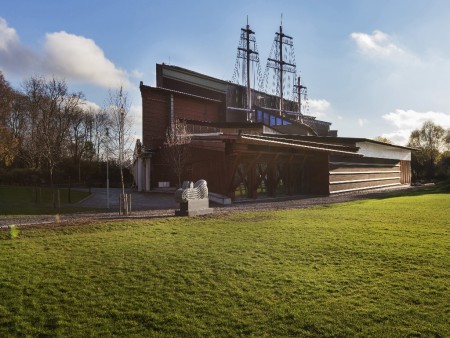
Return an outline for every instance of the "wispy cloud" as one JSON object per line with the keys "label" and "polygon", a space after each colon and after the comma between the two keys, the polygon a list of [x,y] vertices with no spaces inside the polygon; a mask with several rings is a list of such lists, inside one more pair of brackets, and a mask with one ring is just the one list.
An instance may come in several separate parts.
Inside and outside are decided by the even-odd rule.
{"label": "wispy cloud", "polygon": [[308,99],[308,110],[305,114],[317,117],[318,118],[324,118],[326,115],[328,109],[330,108],[331,104],[327,100],[323,99]]}
{"label": "wispy cloud", "polygon": [[391,123],[395,126],[399,128],[407,128],[412,129],[421,127],[424,122],[428,121],[432,121],[446,128],[450,128],[450,114],[439,112],[430,111],[424,112],[419,112],[412,110],[408,110],[396,109],[395,111],[387,114],[383,115],[383,118]]}
{"label": "wispy cloud", "polygon": [[377,57],[381,57],[386,58],[402,56],[407,55],[406,51],[394,43],[393,39],[390,35],[379,30],[375,30],[370,34],[358,32],[351,33],[350,35],[356,44],[360,52],[366,55]]}
{"label": "wispy cloud", "polygon": [[392,36],[376,29],[372,34],[358,33],[352,33],[351,37],[362,56],[370,62],[365,69],[375,69],[380,76],[374,78],[371,84],[380,97],[382,97],[387,106],[394,107],[411,106],[410,110],[396,109],[381,116],[386,123],[386,130],[392,130],[381,135],[390,139],[395,143],[403,145],[407,144],[410,135],[413,130],[421,127],[425,121],[431,121],[445,128],[450,128],[450,114],[444,111],[450,105],[447,82],[450,75],[450,62],[448,58],[430,50],[418,55],[401,46]]}
{"label": "wispy cloud", "polygon": [[397,128],[394,132],[382,134],[383,136],[389,138],[395,143],[405,145],[408,141],[411,132],[415,129],[421,128],[424,122],[431,121],[445,128],[450,128],[450,115],[442,112],[426,111],[428,112],[420,112],[412,110],[407,110],[397,109],[393,112],[381,116],[390,124]]}
{"label": "wispy cloud", "polygon": [[136,122],[137,123],[140,125],[142,122],[142,105],[132,105],[130,108],[130,114]]}
{"label": "wispy cloud", "polygon": [[144,73],[141,71],[137,69],[134,69],[131,73],[130,75],[134,78],[138,79],[142,79],[144,77]]}
{"label": "wispy cloud", "polygon": [[110,60],[106,57],[102,49],[91,39],[62,31],[60,32],[47,33],[45,37],[42,50],[34,50],[23,44],[14,28],[10,27],[4,19],[0,17],[0,66],[4,71],[19,75],[49,74],[64,78],[70,81],[93,84],[99,86],[109,88],[121,85],[129,86],[129,76],[127,72],[119,68]]}
{"label": "wispy cloud", "polygon": [[134,131],[136,135],[141,135],[142,125],[142,105],[132,105],[130,108],[130,114],[132,121],[132,128]]}
{"label": "wispy cloud", "polygon": [[358,120],[358,124],[360,127],[364,127],[369,121],[368,120],[363,118],[359,118]]}

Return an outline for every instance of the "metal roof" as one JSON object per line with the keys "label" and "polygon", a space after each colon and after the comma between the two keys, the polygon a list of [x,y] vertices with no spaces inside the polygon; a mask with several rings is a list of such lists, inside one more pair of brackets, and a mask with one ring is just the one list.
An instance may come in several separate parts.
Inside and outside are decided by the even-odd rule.
{"label": "metal roof", "polygon": [[330,154],[360,157],[364,156],[356,152],[360,149],[356,147],[342,146],[342,145],[307,142],[277,138],[265,136],[261,136],[246,134],[235,135],[221,134],[219,135],[196,135],[192,137],[192,141],[230,141],[238,143],[256,144],[270,146],[278,146],[302,150],[314,152],[325,152]]}
{"label": "metal roof", "polygon": [[323,142],[330,144],[339,144],[343,145],[348,144],[352,144],[356,145],[357,142],[366,142],[378,144],[388,146],[404,149],[411,150],[417,150],[414,148],[392,144],[385,143],[383,142],[365,138],[340,137],[326,136],[304,136],[291,134],[289,135],[279,135],[282,137],[286,138],[306,141]]}
{"label": "metal roof", "polygon": [[265,136],[260,136],[241,134],[240,139],[268,145],[278,145],[292,148],[301,149],[318,152],[326,152],[332,154],[361,157],[364,156],[355,152],[358,150],[352,147],[348,147],[348,150],[344,150],[336,149],[336,145],[318,144],[314,144],[312,141],[308,144],[292,141],[294,140],[272,138]]}
{"label": "metal roof", "polygon": [[140,87],[142,91],[142,88],[148,89],[156,91],[160,91],[170,93],[178,94],[195,98],[203,100],[206,100],[211,102],[222,103],[222,101],[221,100],[213,99],[184,92],[174,90],[161,87],[155,87],[144,85],[142,82],[140,86]]}

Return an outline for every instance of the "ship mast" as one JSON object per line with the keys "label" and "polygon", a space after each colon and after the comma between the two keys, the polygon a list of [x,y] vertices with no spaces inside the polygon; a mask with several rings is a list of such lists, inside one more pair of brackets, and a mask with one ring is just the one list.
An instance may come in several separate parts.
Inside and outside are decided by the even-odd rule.
{"label": "ship mast", "polygon": [[257,50],[255,34],[251,29],[248,23],[248,16],[247,18],[247,24],[245,28],[241,28],[241,37],[238,49],[237,60],[235,68],[235,73],[233,79],[237,82],[239,68],[238,63],[239,59],[243,59],[242,80],[242,84],[246,86],[246,101],[247,117],[247,121],[251,121],[252,98],[251,79],[251,73],[252,69],[251,65],[252,61],[257,63],[257,69],[260,74],[259,63],[259,54]]}
{"label": "ship mast", "polygon": [[284,73],[287,72],[295,74],[296,72],[296,66],[294,63],[290,63],[284,60],[283,51],[284,45],[289,45],[292,49],[293,43],[293,38],[283,33],[282,23],[279,28],[279,32],[276,32],[275,41],[277,45],[278,51],[278,58],[276,59],[268,57],[267,67],[275,69],[278,74],[280,101],[279,106],[279,110],[280,116],[284,110],[284,95],[283,91],[284,83]]}
{"label": "ship mast", "polygon": [[301,82],[301,78],[302,77],[298,76],[297,80],[297,84],[293,86],[295,88],[297,92],[298,106],[298,114],[299,112],[298,118],[300,118],[303,116],[302,109],[302,95],[306,95],[306,93],[307,87],[302,85]]}
{"label": "ship mast", "polygon": [[241,29],[242,31],[245,35],[246,47],[245,49],[239,47],[238,49],[245,53],[246,59],[246,68],[247,82],[246,80],[247,88],[247,109],[251,110],[252,109],[251,94],[251,75],[250,77],[251,71],[251,54],[256,52],[251,49],[250,44],[251,35],[255,32],[251,30],[249,25],[248,22],[248,16],[247,19],[247,24],[245,29],[243,28]]}

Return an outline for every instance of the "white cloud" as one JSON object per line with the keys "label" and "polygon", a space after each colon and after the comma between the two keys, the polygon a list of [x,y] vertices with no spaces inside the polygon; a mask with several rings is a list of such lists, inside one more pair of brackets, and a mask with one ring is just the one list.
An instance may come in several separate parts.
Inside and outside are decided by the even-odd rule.
{"label": "white cloud", "polygon": [[93,40],[83,37],[63,32],[50,33],[46,35],[44,51],[45,57],[45,65],[49,72],[58,74],[60,76],[82,82],[91,83],[106,87],[116,87],[122,85],[129,85],[126,72],[117,68],[110,60],[106,58],[103,51],[96,44]]}
{"label": "white cloud", "polygon": [[6,21],[2,18],[0,18],[0,50],[7,51],[11,45],[17,45],[19,42],[19,38],[15,30],[15,29],[9,27]]}
{"label": "white cloud", "polygon": [[394,144],[405,146],[407,144],[412,130],[400,129],[399,130],[389,133],[383,133],[381,136],[386,138],[390,140]]}
{"label": "white cloud", "polygon": [[364,33],[355,32],[350,34],[351,38],[354,40],[360,51],[362,53],[366,55],[377,57],[383,57],[387,58],[395,56],[402,56],[407,54],[404,50],[395,44],[391,36],[383,32],[378,30],[374,30],[371,35]]}
{"label": "white cloud", "polygon": [[132,105],[130,108],[130,114],[133,118],[134,119],[139,120],[137,121],[142,122],[142,106],[140,105]]}
{"label": "white cloud", "polygon": [[75,82],[88,83],[107,88],[116,87],[120,85],[129,86],[129,74],[116,66],[113,62],[106,57],[102,49],[91,39],[81,36],[67,33],[63,31],[46,34],[42,50],[34,50],[21,43],[19,36],[14,28],[9,27],[4,19],[0,17],[0,66],[3,71],[16,75],[27,76],[38,74],[49,75]]}
{"label": "white cloud", "polygon": [[412,110],[407,110],[397,109],[393,112],[391,112],[382,116],[386,121],[398,129],[394,132],[383,134],[383,136],[389,138],[395,143],[405,145],[408,141],[410,135],[413,130],[421,128],[424,122],[431,121],[445,128],[450,128],[450,114],[439,112],[430,111],[424,112],[419,112]]}
{"label": "white cloud", "polygon": [[5,72],[19,73],[21,74],[27,72],[32,71],[34,67],[39,65],[39,59],[36,53],[22,44],[21,43],[18,35],[14,28],[9,27],[6,21],[0,17],[0,68]]}
{"label": "white cloud", "polygon": [[326,115],[327,110],[330,108],[331,104],[327,100],[323,99],[308,99],[307,103],[308,105],[307,111],[304,113],[307,115],[316,116],[314,117],[320,118],[324,118]]}
{"label": "white cloud", "polygon": [[[133,125],[132,127],[135,132],[136,136],[137,135],[141,134],[142,126],[142,106],[140,105],[132,105],[130,108],[130,115],[132,119],[132,123]],[[137,138],[142,138],[138,136]]]}
{"label": "white cloud", "polygon": [[82,104],[84,104],[87,109],[90,109],[94,111],[100,111],[101,109],[101,107],[97,104],[94,102],[86,100],[84,100],[83,99]]}
{"label": "white cloud", "polygon": [[413,129],[420,128],[424,122],[428,121],[432,121],[437,124],[441,125],[442,127],[446,128],[450,127],[450,114],[439,112],[427,111],[429,112],[419,112],[412,110],[408,110],[396,109],[395,111],[384,115],[382,117],[389,122],[400,129]]}

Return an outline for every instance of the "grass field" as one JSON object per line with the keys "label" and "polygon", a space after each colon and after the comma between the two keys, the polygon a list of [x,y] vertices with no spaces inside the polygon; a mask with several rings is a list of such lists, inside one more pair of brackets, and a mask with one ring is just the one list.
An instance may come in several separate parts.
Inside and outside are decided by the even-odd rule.
{"label": "grass field", "polygon": [[407,336],[450,337],[450,193],[417,194],[409,196],[368,200],[300,210],[269,212],[249,212],[203,218],[165,218],[141,221],[106,222],[49,229],[20,229],[14,232],[0,232],[0,336],[132,336],[264,336],[362,336],[403,337]]}
{"label": "grass field", "polygon": [[81,208],[76,208],[71,205],[89,196],[88,192],[71,189],[70,192],[70,201],[69,198],[69,189],[59,189],[60,204],[60,208],[53,208],[53,194],[51,188],[41,188],[17,186],[0,186],[0,217],[22,215],[32,215],[47,214],[79,212]]}

